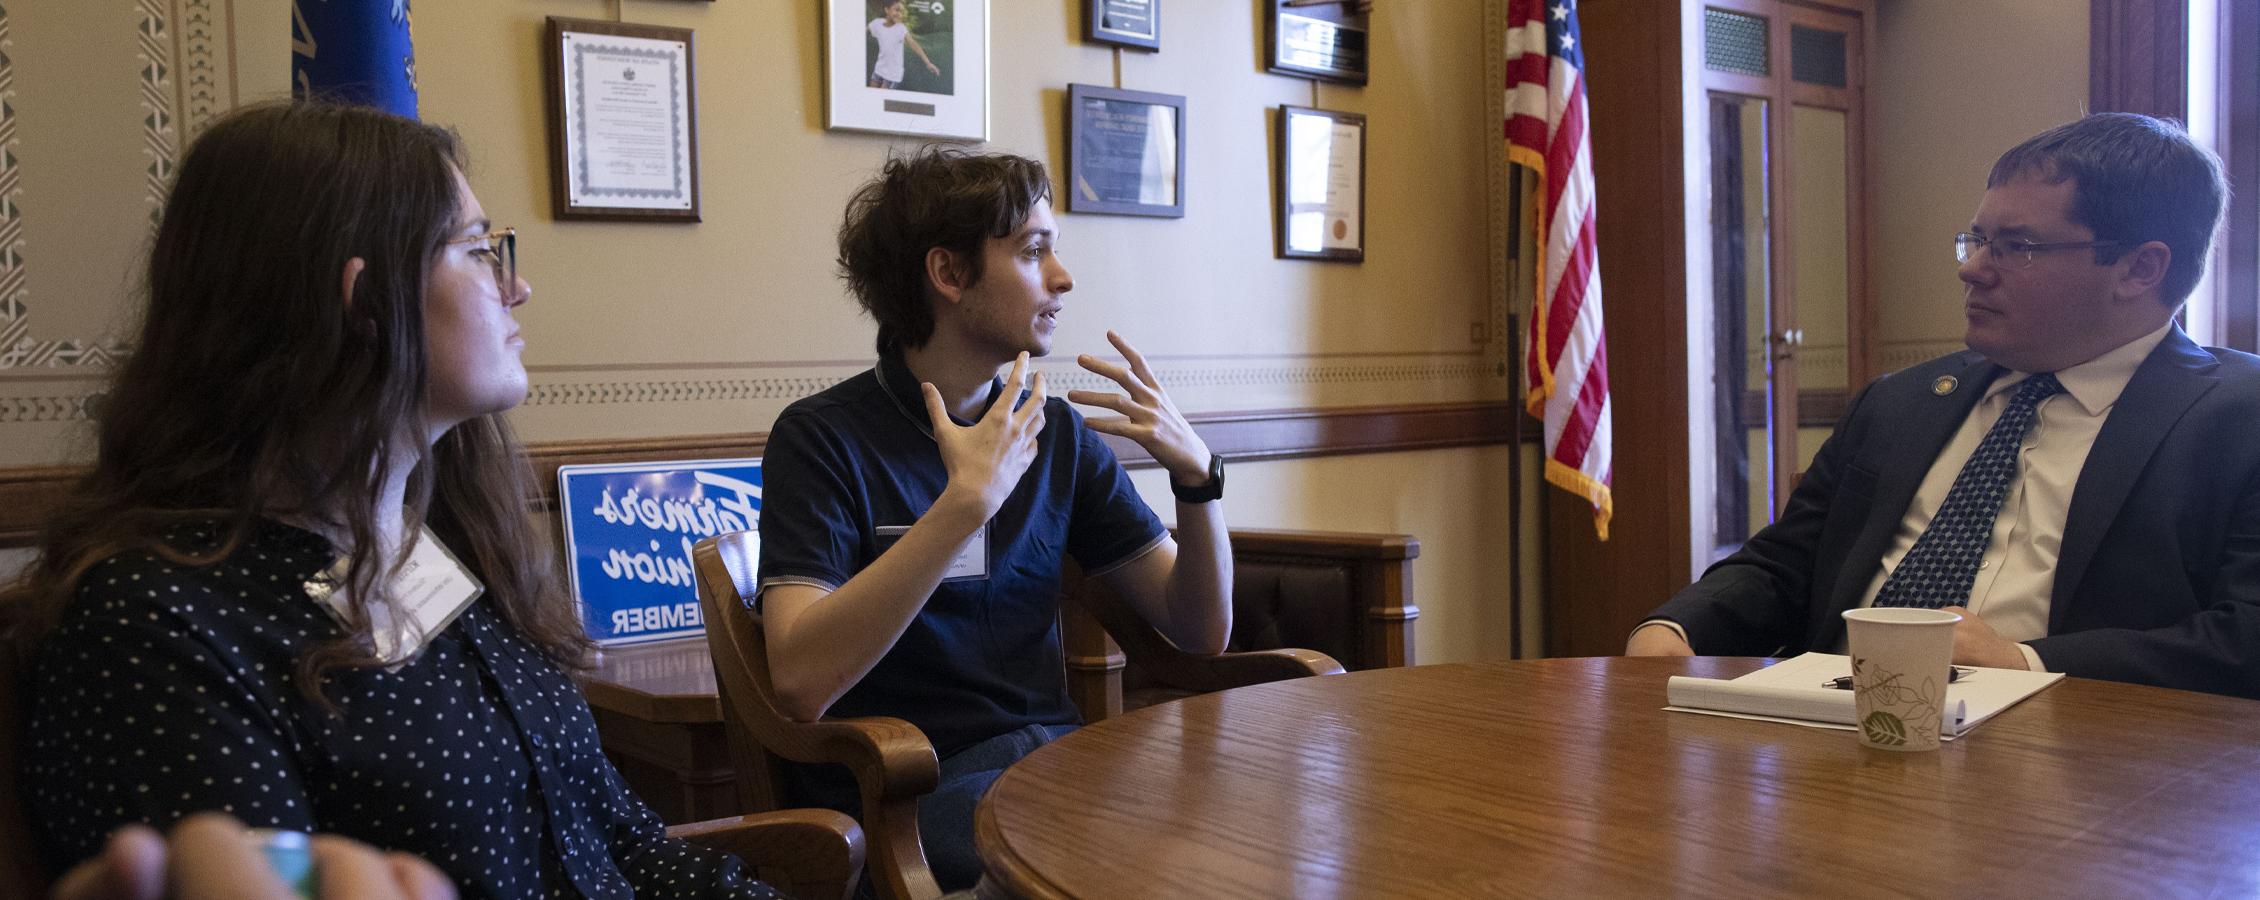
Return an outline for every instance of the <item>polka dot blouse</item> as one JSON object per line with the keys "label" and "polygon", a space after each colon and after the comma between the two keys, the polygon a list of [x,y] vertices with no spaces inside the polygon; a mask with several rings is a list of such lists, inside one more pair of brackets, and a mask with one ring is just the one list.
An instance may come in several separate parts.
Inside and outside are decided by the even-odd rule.
{"label": "polka dot blouse", "polygon": [[[466,897],[777,897],[730,856],[665,838],[661,821],[626,786],[599,748],[594,722],[576,685],[511,628],[486,601],[477,602],[400,670],[334,670],[326,692],[342,713],[328,714],[301,696],[293,677],[302,649],[339,636],[338,625],[302,586],[336,558],[325,539],[288,526],[266,522],[226,561],[207,567],[181,566],[145,551],[125,553],[92,567],[41,657],[31,694],[22,783],[30,814],[54,872],[94,854],[112,829],[130,821],[163,826],[197,810],[222,809],[251,825],[336,833],[424,857],[449,875]],[[182,550],[210,549],[218,538],[216,525],[177,530],[170,544]]]}

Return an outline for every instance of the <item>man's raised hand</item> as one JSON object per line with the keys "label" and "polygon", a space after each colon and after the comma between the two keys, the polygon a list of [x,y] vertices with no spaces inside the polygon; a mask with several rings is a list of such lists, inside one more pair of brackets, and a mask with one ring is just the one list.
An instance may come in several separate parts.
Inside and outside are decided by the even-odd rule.
{"label": "man's raised hand", "polygon": [[933,432],[949,475],[945,495],[955,491],[968,501],[976,502],[984,522],[1002,506],[1037,455],[1037,438],[1044,425],[1043,408],[1047,399],[1042,373],[1034,373],[1029,400],[1015,407],[1022,384],[1030,383],[1028,354],[1023,351],[1016,359],[1009,379],[987,412],[971,426],[958,426],[948,414],[938,390],[929,382],[921,385]]}
{"label": "man's raised hand", "polygon": [[1111,410],[1124,418],[1092,419],[1086,422],[1093,430],[1130,439],[1148,451],[1180,485],[1193,486],[1207,483],[1211,452],[1174,405],[1139,352],[1116,332],[1108,331],[1107,337],[1128,363],[1127,369],[1086,354],[1078,356],[1079,365],[1120,385],[1127,394],[1077,390],[1068,392],[1069,402]]}

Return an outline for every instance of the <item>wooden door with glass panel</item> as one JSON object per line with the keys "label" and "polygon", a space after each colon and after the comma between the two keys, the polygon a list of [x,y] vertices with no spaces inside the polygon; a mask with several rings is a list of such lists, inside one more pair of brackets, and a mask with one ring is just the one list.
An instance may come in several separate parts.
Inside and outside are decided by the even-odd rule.
{"label": "wooden door with glass panel", "polygon": [[1844,409],[1848,396],[1869,378],[1873,336],[1864,265],[1863,127],[1861,39],[1864,9],[1815,6],[1770,0],[1708,0],[1702,18],[1710,175],[1711,283],[1690,285],[1693,298],[1709,297],[1713,382],[1710,386],[1713,446],[1693,448],[1710,456],[1715,502],[1707,517],[1698,509],[1697,530],[1722,557],[1779,514],[1796,479]]}

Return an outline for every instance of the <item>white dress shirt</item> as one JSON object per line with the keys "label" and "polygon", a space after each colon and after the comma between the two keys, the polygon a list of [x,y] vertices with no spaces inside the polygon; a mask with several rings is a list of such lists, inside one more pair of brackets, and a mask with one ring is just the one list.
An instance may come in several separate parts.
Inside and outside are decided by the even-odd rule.
{"label": "white dress shirt", "polygon": [[[2066,390],[2042,401],[2020,449],[2019,470],[1997,516],[1965,607],[2006,639],[2017,642],[2030,670],[2045,670],[2037,652],[2024,642],[2046,636],[2058,557],[2074,489],[2086,459],[2110,411],[2136,371],[2172,327],[2171,323],[2090,360],[2054,373]],[[1961,469],[2008,406],[2011,389],[2031,375],[2013,370],[1991,383],[1950,441],[1941,449],[1908,507],[1880,567],[1862,596],[1861,607],[1870,606],[1888,577],[1914,545],[1944,501]],[[1640,625],[1669,627],[1685,642],[1687,633],[1677,623],[1657,618]]]}
{"label": "white dress shirt", "polygon": [[[2085,362],[2054,373],[2065,390],[2041,402],[2019,452],[2019,469],[1999,512],[1965,606],[2003,637],[2017,642],[2031,670],[2044,670],[2037,652],[2023,642],[2046,636],[2058,557],[2073,493],[2088,454],[2109,413],[2137,369],[2163,339],[2170,324]],[[2012,389],[2030,375],[2012,371],[1993,381],[1950,441],[1942,448],[1909,505],[1881,565],[1862,597],[1861,607],[1872,605],[1883,584],[1928,526],[1966,462],[2008,406]]]}

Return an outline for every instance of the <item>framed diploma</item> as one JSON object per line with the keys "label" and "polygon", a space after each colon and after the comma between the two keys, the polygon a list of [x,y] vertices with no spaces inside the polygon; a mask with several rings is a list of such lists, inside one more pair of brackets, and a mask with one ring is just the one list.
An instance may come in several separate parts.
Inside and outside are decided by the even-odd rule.
{"label": "framed diploma", "polygon": [[1271,72],[1360,85],[1368,83],[1368,39],[1370,0],[1266,0],[1266,39],[1268,67]]}
{"label": "framed diploma", "polygon": [[1068,162],[1067,211],[1167,217],[1184,217],[1185,151],[1185,97],[1070,83],[1067,146]]}
{"label": "framed diploma", "polygon": [[988,0],[823,0],[826,128],[968,140],[986,140],[988,133]]}
{"label": "framed diploma", "polygon": [[548,102],[554,215],[560,219],[611,219],[699,222],[695,84],[692,31],[684,29],[552,17],[548,19]]}
{"label": "framed diploma", "polygon": [[1276,148],[1280,181],[1277,209],[1276,243],[1278,257],[1360,261],[1364,259],[1364,168],[1366,119],[1360,114],[1281,105]]}
{"label": "framed diploma", "polygon": [[1084,40],[1152,51],[1160,50],[1158,26],[1160,0],[1086,0]]}

